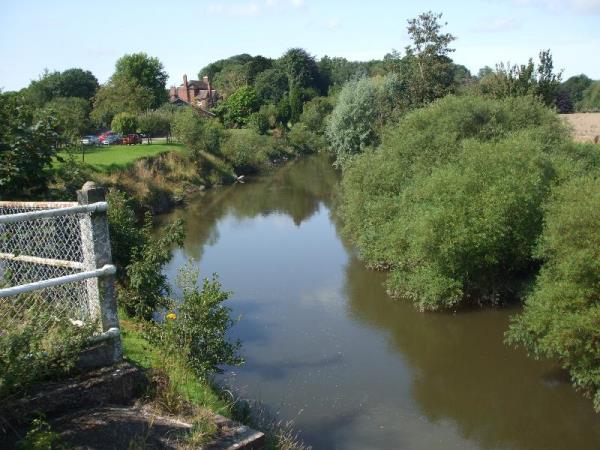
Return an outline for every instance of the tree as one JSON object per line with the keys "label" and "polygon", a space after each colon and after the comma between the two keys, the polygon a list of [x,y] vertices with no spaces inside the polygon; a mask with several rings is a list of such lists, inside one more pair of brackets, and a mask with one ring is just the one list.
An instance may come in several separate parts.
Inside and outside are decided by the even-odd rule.
{"label": "tree", "polygon": [[57,97],[48,102],[35,116],[39,118],[43,115],[53,115],[56,119],[56,129],[60,136],[62,142],[67,144],[72,143],[77,140],[89,130],[90,126],[89,113],[90,115],[90,104],[86,99],[77,97]]}
{"label": "tree", "polygon": [[128,82],[133,82],[145,89],[147,89],[151,96],[150,106],[154,108],[159,106],[167,100],[166,83],[168,75],[160,61],[154,57],[150,57],[145,53],[133,53],[135,54],[125,55],[117,60],[112,80],[124,80]]}
{"label": "tree", "polygon": [[171,127],[172,114],[159,110],[152,111],[147,111],[137,116],[138,128],[140,133],[144,134],[150,137],[165,136],[170,135]]}
{"label": "tree", "polygon": [[58,136],[56,128],[56,120],[53,114],[43,116],[36,120],[31,109],[28,105],[19,104],[18,99],[12,96],[0,93],[0,187],[1,197],[13,200],[45,192],[52,175],[50,170],[56,150],[56,143]]}
{"label": "tree", "polygon": [[138,125],[137,116],[134,114],[126,112],[122,112],[115,115],[111,123],[111,129],[118,133],[124,134],[128,134],[136,132]]}
{"label": "tree", "polygon": [[278,64],[286,75],[288,79],[288,85],[290,90],[294,85],[301,88],[314,87],[320,88],[318,84],[319,78],[318,68],[314,57],[309,54],[304,49],[298,48],[291,48],[278,60]]}
{"label": "tree", "polygon": [[560,86],[561,73],[553,73],[553,66],[552,57],[549,49],[539,52],[539,62],[536,68],[531,57],[526,65],[512,65],[501,63],[496,66],[496,71],[492,74],[486,75],[480,82],[478,88],[480,93],[487,97],[498,98],[513,97],[530,95],[538,97],[548,106],[555,105]]}
{"label": "tree", "polygon": [[600,111],[600,81],[594,81],[583,91],[582,95],[582,99],[577,105],[578,111],[593,112]]}
{"label": "tree", "polygon": [[559,187],[546,209],[544,230],[536,250],[537,256],[545,261],[531,294],[526,297],[523,313],[514,317],[506,337],[509,343],[523,346],[535,356],[557,359],[570,374],[574,385],[592,397],[596,411],[600,412],[600,307],[598,300],[600,293],[600,234],[597,227],[600,222],[600,180],[597,173],[580,176]]}
{"label": "tree", "polygon": [[288,89],[288,82],[286,74],[280,68],[272,68],[264,71],[257,75],[254,85],[257,95],[257,97],[262,104],[271,103],[278,103],[283,97]]}
{"label": "tree", "polygon": [[25,91],[25,95],[29,101],[36,105],[41,106],[55,98],[64,97],[78,97],[89,101],[95,94],[99,87],[98,81],[92,73],[78,68],[72,68],[61,73],[57,71],[53,72],[46,71],[39,79],[31,82],[29,86]]}
{"label": "tree", "polygon": [[333,110],[326,130],[326,134],[332,149],[336,154],[338,163],[343,163],[349,156],[364,151],[366,147],[379,144],[382,127],[392,118],[396,110],[401,104],[398,100],[402,88],[399,78],[396,74],[390,74],[385,77],[365,78],[347,83],[340,93],[336,106]]}
{"label": "tree", "polygon": [[452,61],[448,55],[455,50],[449,47],[456,38],[449,33],[442,33],[441,28],[448,23],[440,24],[442,13],[434,13],[430,11],[421,14],[416,18],[408,20],[408,33],[413,44],[406,47],[406,58],[409,64],[405,66],[408,70],[400,73],[406,78],[412,92],[412,103],[419,105],[444,96],[450,92],[454,79]]}
{"label": "tree", "polygon": [[120,78],[111,79],[111,80],[100,88],[93,101],[93,109],[91,115],[92,119],[98,126],[109,127],[114,116],[121,112],[127,112],[136,114],[147,110],[151,108],[153,100],[152,92],[132,80]]}
{"label": "tree", "polygon": [[583,92],[592,84],[592,80],[584,74],[579,75],[571,77],[562,83],[561,89],[569,94],[571,100],[575,105],[579,103],[583,98]]}
{"label": "tree", "polygon": [[258,110],[259,106],[258,98],[255,89],[250,86],[243,86],[237,90],[216,108],[215,107],[215,112],[223,118],[223,121],[226,126],[243,126],[247,124],[252,113]]}

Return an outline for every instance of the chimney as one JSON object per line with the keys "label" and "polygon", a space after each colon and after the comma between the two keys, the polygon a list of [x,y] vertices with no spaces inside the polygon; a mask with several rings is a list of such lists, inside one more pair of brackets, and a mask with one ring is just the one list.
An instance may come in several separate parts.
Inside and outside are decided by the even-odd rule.
{"label": "chimney", "polygon": [[208,92],[207,99],[207,106],[212,106],[212,90],[209,78],[206,74],[203,78],[203,81],[206,83]]}
{"label": "chimney", "polygon": [[186,95],[185,101],[188,103],[190,103],[189,87],[188,82],[187,76],[185,73],[183,76],[183,83],[185,90],[185,97]]}

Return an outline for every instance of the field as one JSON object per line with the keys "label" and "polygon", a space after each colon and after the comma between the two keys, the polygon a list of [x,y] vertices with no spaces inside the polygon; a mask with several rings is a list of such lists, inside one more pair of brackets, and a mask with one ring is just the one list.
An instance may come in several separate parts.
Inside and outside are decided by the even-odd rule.
{"label": "field", "polygon": [[592,142],[596,139],[600,140],[600,113],[575,113],[573,114],[564,114],[560,116],[571,125],[573,129],[573,138],[579,142]]}
{"label": "field", "polygon": [[[181,144],[152,143],[154,144],[130,145],[118,145],[91,147],[84,148],[86,154],[82,155],[81,149],[76,149],[71,154],[75,156],[79,161],[83,161],[97,170],[104,172],[125,167],[132,163],[138,159],[166,152],[175,151],[183,152],[184,148]],[[63,158],[67,156],[67,152],[60,152]]]}

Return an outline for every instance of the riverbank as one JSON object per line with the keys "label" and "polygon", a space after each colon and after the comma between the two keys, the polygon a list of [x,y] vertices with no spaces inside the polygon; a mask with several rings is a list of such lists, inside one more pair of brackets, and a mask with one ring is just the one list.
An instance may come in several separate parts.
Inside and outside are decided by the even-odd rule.
{"label": "riverbank", "polygon": [[150,211],[156,214],[168,212],[177,205],[183,204],[190,195],[214,187],[228,185],[242,180],[247,176],[267,173],[283,163],[299,156],[318,151],[322,143],[309,130],[297,129],[289,133],[274,133],[261,135],[250,129],[232,129],[225,132],[217,149],[213,152],[178,144],[164,142],[137,146],[118,146],[100,147],[88,150],[84,157],[76,151],[62,152],[60,156],[62,161],[56,160],[54,164],[55,183],[50,187],[52,197],[58,199],[72,198],[83,183],[90,179],[103,186],[120,190],[130,195],[137,211]]}
{"label": "riverbank", "polygon": [[304,445],[298,440],[291,426],[283,426],[255,405],[251,405],[246,401],[233,397],[230,391],[212,381],[198,378],[184,363],[185,355],[167,353],[153,345],[145,335],[144,324],[121,314],[120,323],[122,334],[123,350],[125,359],[147,370],[154,383],[153,402],[158,404],[170,415],[189,414],[190,409],[195,411],[196,422],[190,438],[197,445],[211,441],[216,435],[218,428],[214,421],[217,414],[265,432],[265,450],[305,450]]}

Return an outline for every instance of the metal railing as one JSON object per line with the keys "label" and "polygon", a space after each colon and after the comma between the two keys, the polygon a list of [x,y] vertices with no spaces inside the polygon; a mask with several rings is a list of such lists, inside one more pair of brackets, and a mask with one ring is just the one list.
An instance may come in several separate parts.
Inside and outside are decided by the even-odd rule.
{"label": "metal railing", "polygon": [[107,204],[104,200],[104,190],[91,183],[87,183],[78,193],[78,202],[12,202],[0,201],[0,324],[5,320],[19,321],[35,310],[37,320],[49,320],[54,316],[87,323],[96,322],[99,327],[95,342],[105,339],[113,344],[112,360],[117,361],[121,359],[121,349],[114,282],[116,269],[112,263],[107,215]]}

